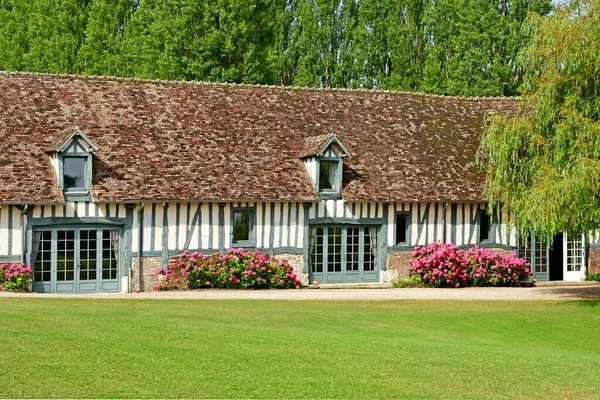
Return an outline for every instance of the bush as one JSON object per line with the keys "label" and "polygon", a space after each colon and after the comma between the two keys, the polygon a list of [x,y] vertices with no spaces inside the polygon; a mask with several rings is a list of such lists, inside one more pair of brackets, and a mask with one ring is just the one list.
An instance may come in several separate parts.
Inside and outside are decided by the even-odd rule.
{"label": "bush", "polygon": [[434,287],[456,287],[467,286],[468,280],[468,274],[463,250],[459,249],[455,244],[444,244],[440,242],[433,242],[424,247],[417,246],[414,251],[409,272],[411,276],[419,276],[423,284]]}
{"label": "bush", "polygon": [[529,265],[525,260],[514,255],[505,255],[485,249],[475,247],[468,250],[465,255],[466,256],[469,272],[469,281],[472,286],[520,286],[527,282],[531,275]]}
{"label": "bush", "polygon": [[433,287],[497,286],[520,286],[526,283],[531,275],[528,262],[513,255],[507,255],[476,247],[466,251],[459,249],[455,244],[444,244],[440,242],[433,242],[424,247],[417,246],[413,254],[413,259],[409,268],[410,275],[414,278],[418,278],[426,285]]}
{"label": "bush", "polygon": [[164,270],[163,268],[159,268],[156,272],[158,276],[158,282],[153,288],[154,290],[159,291],[166,291],[176,289],[178,288],[179,278],[174,278],[172,270]]}
{"label": "bush", "polygon": [[396,288],[403,288],[408,287],[410,286],[410,282],[409,280],[399,279],[393,283],[393,286]]}
{"label": "bush", "polygon": [[589,273],[587,279],[589,281],[595,281],[600,282],[600,265],[599,263],[598,268],[597,267],[594,271]]}
{"label": "bush", "polygon": [[224,255],[217,253],[208,256],[195,252],[190,254],[186,251],[179,258],[178,265],[185,280],[186,286],[191,289],[202,288],[232,288],[255,289],[278,288],[283,289],[300,287],[300,282],[287,260],[271,257],[267,254],[262,254],[258,251],[245,251],[241,249],[230,249]]}
{"label": "bush", "polygon": [[10,291],[25,292],[30,288],[32,281],[32,269],[24,264],[22,263],[9,265],[8,262],[4,264],[0,264],[0,291]]}

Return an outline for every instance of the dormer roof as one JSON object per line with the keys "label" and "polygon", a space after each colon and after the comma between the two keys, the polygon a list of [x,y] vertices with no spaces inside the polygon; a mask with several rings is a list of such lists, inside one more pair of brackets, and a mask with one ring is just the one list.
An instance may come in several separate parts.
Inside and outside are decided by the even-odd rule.
{"label": "dormer roof", "polygon": [[76,141],[75,145],[81,153],[87,152],[90,153],[98,151],[98,147],[93,144],[81,131],[78,127],[70,127],[65,129],[57,134],[55,139],[48,147],[46,151],[47,153],[56,152],[64,152],[68,150],[75,140]]}
{"label": "dormer roof", "polygon": [[305,146],[300,154],[299,158],[319,157],[324,156],[329,149],[332,147],[339,157],[344,158],[351,158],[351,154],[335,133],[325,134],[326,135],[310,136],[304,139],[304,144]]}

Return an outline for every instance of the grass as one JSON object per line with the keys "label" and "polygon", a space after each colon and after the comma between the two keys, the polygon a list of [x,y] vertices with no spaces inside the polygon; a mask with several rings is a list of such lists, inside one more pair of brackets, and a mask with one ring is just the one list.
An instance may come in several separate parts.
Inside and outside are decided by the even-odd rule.
{"label": "grass", "polygon": [[470,398],[600,398],[600,302],[496,302],[418,301],[346,302],[168,300],[16,298],[0,298],[0,396],[11,398],[88,397],[101,398],[191,398]]}

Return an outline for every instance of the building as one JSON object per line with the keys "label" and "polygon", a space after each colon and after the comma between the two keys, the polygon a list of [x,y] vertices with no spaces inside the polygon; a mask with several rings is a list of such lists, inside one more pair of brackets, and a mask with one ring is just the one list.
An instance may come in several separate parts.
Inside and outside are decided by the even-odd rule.
{"label": "building", "polygon": [[[483,200],[484,172],[474,164],[480,134],[487,112],[514,112],[517,105],[513,99],[448,97],[385,91],[308,89],[24,73],[1,72],[0,83],[0,262],[23,261],[34,268],[33,290],[43,292],[83,292],[149,290],[156,270],[186,250],[208,253],[239,247],[255,249],[288,258],[304,282],[319,280],[322,284],[344,282],[386,282],[405,275],[413,246],[439,240],[467,247],[476,245],[513,251],[520,245],[516,231],[508,227],[503,216],[488,217]],[[579,279],[585,272],[586,261],[596,258],[596,238],[561,236],[561,255],[535,239],[520,247],[533,263],[536,279],[550,280],[552,271],[562,272],[557,279]]]}

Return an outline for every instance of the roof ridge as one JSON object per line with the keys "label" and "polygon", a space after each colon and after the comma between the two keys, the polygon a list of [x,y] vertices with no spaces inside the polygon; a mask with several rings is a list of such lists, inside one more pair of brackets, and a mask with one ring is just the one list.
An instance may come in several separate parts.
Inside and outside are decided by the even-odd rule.
{"label": "roof ridge", "polygon": [[257,84],[218,82],[203,81],[169,80],[129,77],[94,75],[85,75],[58,73],[50,73],[0,70],[0,76],[5,75],[48,77],[59,78],[73,78],[87,80],[98,80],[111,81],[134,82],[157,84],[174,84],[192,86],[206,86],[229,87],[276,89],[291,91],[296,90],[306,91],[339,92],[344,92],[394,94],[423,97],[442,98],[454,99],[466,101],[509,101],[520,100],[521,96],[506,97],[508,96],[458,96],[433,94],[398,90],[380,89],[352,88],[338,88],[324,87],[318,88],[312,87]]}

